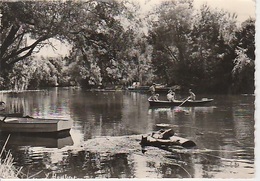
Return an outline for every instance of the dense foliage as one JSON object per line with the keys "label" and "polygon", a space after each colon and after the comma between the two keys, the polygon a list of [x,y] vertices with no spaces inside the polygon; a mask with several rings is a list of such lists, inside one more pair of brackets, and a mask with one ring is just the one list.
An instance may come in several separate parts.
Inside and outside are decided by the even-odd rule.
{"label": "dense foliage", "polygon": [[[90,0],[88,1],[54,1],[50,2],[34,1],[0,2],[1,19],[0,70],[0,88],[20,90],[29,89],[36,89],[41,87],[77,85],[90,88],[97,86],[101,87],[112,85],[128,85],[134,81],[139,81],[143,86],[155,82],[171,86],[178,85],[185,89],[191,87],[197,92],[208,93],[254,93],[255,41],[255,21],[251,18],[239,25],[236,19],[236,15],[204,5],[198,10],[194,8],[192,0],[183,0],[163,1],[150,12],[142,14],[140,4],[129,1],[100,1]],[[47,44],[51,45],[51,37],[64,42],[68,42],[72,48],[68,56],[51,58],[35,57],[34,54]]]}

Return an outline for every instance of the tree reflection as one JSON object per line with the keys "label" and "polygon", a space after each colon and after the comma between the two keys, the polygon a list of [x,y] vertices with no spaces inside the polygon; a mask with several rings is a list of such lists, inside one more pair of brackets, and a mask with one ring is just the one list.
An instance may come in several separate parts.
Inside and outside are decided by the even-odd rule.
{"label": "tree reflection", "polygon": [[124,153],[120,153],[113,155],[106,154],[102,153],[95,153],[87,151],[81,151],[76,154],[69,153],[69,154],[63,166],[64,170],[63,174],[65,173],[70,176],[80,178],[131,178],[133,175],[133,167],[132,165],[128,163],[128,155]]}

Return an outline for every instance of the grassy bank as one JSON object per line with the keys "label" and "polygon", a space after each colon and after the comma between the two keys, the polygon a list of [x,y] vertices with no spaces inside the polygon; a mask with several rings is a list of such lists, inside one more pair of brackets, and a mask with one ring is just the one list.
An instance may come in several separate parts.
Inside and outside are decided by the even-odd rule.
{"label": "grassy bank", "polygon": [[[21,167],[20,169],[16,169],[16,167],[14,165],[14,160],[10,151],[8,151],[6,152],[5,147],[7,143],[10,136],[11,135],[9,135],[1,151],[0,156],[0,178],[7,179],[17,179],[20,173]],[[4,152],[6,156],[5,157],[3,156]]]}

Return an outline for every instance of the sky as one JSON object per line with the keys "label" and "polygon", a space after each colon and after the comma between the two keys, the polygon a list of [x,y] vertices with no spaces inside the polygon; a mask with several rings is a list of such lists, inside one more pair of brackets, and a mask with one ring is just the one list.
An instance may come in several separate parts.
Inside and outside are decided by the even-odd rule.
{"label": "sky", "polygon": [[[203,4],[207,3],[210,7],[224,10],[231,13],[236,13],[238,17],[237,16],[238,23],[241,23],[250,17],[252,18],[256,18],[256,5],[255,0],[194,0],[194,8],[198,8]],[[56,50],[53,50],[53,49],[49,47],[45,47],[39,52],[37,56],[53,56],[64,55],[68,54],[69,48],[69,46],[65,46],[65,45],[57,41],[53,41],[56,48]],[[144,12],[148,11],[155,5],[159,4],[159,3],[164,0],[132,0],[140,3]]]}
{"label": "sky", "polygon": [[255,11],[256,5],[255,0],[194,0],[194,6],[196,7],[200,7],[202,4],[207,3],[209,6],[214,7],[225,10],[231,13],[235,13],[238,15],[238,19],[236,19],[240,22],[242,22],[249,18],[249,17],[254,18],[256,17],[256,13],[255,15],[256,9]]}
{"label": "sky", "polygon": [[[241,22],[242,22],[250,17],[255,18],[255,7],[256,5],[255,0],[193,0],[195,9],[196,8],[200,8],[199,7],[204,4],[208,4],[210,7],[215,8],[222,9],[228,12],[232,13],[236,13],[238,16],[238,21]],[[165,0],[132,0],[135,1],[140,2],[143,7],[143,10],[146,11],[150,10],[152,6],[156,5]]]}

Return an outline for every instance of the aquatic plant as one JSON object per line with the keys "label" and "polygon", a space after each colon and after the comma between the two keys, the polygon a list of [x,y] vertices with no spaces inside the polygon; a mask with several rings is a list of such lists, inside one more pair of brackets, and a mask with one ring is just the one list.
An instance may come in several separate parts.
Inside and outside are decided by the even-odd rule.
{"label": "aquatic plant", "polygon": [[10,151],[11,150],[7,151],[5,158],[3,158],[3,154],[5,150],[6,145],[9,139],[10,135],[8,135],[8,137],[1,151],[0,156],[0,178],[7,179],[16,179],[20,173],[22,168],[17,169],[14,165],[14,159]]}

